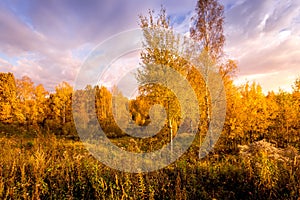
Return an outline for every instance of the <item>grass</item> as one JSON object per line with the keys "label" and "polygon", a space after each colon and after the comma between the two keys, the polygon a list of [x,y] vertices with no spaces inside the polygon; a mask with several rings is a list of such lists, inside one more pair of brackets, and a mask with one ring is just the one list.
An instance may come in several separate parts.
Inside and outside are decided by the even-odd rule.
{"label": "grass", "polygon": [[93,158],[80,142],[60,139],[50,135],[31,138],[25,138],[13,136],[0,138],[0,199],[298,199],[300,192],[300,167],[297,159],[292,163],[278,162],[270,159],[264,154],[258,154],[252,159],[243,159],[237,155],[211,155],[201,160],[195,156],[192,149],[183,156],[176,162],[166,168],[150,173],[138,173],[134,174],[117,171],[109,168]]}

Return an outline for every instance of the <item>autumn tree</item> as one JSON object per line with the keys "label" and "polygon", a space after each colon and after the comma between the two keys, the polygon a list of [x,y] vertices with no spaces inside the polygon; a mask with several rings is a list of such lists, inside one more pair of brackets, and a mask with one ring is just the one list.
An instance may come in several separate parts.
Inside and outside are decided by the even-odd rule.
{"label": "autumn tree", "polygon": [[[268,121],[268,127],[266,131],[265,139],[266,139],[269,141],[274,142],[278,141],[278,140],[280,136],[278,128],[278,119],[280,107],[279,107],[277,99],[277,94],[273,91],[269,91],[267,95],[266,96],[266,100],[268,116],[267,117],[265,120]],[[279,145],[281,147],[280,142],[277,142]]]}
{"label": "autumn tree", "polygon": [[[202,52],[206,57],[208,56],[215,63],[209,67],[219,64],[217,62],[223,54],[223,47],[225,42],[225,38],[223,33],[224,13],[224,9],[222,5],[216,0],[198,0],[195,10],[196,14],[192,19],[192,27],[190,28],[190,32],[191,38],[200,43],[200,47]],[[209,124],[210,118],[210,114],[208,92],[208,88],[206,85],[205,89],[206,113]],[[209,69],[208,65],[207,65],[204,76],[205,82],[207,85],[208,79],[208,71],[213,69]],[[222,71],[225,72],[225,70]]]}
{"label": "autumn tree", "polygon": [[33,123],[33,121],[32,117],[34,112],[35,112],[34,98],[34,84],[32,80],[27,76],[23,76],[21,79],[17,79],[16,82],[17,92],[17,96],[22,113],[24,115],[25,119],[25,123],[27,127],[27,129],[29,129],[29,125]]}
{"label": "autumn tree", "polygon": [[[197,97],[199,110],[203,111],[200,115],[200,120],[207,122],[201,124],[199,128],[200,132],[200,145],[201,143],[201,137],[205,135],[209,129],[210,117],[211,113],[210,106],[215,105],[216,102],[211,103],[209,95],[208,87],[222,89],[218,84],[211,80],[216,80],[216,75],[218,72],[218,68],[214,67],[216,63],[216,59],[211,56],[211,51],[207,50],[212,47],[206,44],[207,48],[200,42],[199,43],[191,42],[188,38],[182,37],[178,34],[170,27],[168,18],[164,9],[162,9],[158,16],[154,18],[153,12],[149,11],[149,17],[141,16],[141,26],[143,30],[145,41],[144,46],[144,50],[141,55],[143,63],[143,69],[138,72],[138,81],[144,87],[140,87],[141,94],[158,97],[158,94],[165,94],[166,99],[165,102],[172,102],[173,109],[169,108],[167,103],[163,105],[167,106],[168,126],[170,126],[170,131],[172,134],[172,128],[182,121],[179,120],[189,121],[185,119],[181,119],[180,112],[180,108],[189,106],[192,104],[180,105],[173,103],[178,96],[190,97],[186,94],[177,94],[172,97],[171,92],[167,92],[167,89],[155,84],[147,84],[145,88],[143,84],[150,80],[154,80],[158,77],[165,76],[163,83],[167,85],[174,79],[174,76],[168,76],[165,69],[171,69],[175,71],[187,80],[190,84]],[[214,139],[213,134],[210,134],[208,148],[211,149]],[[182,87],[182,86],[178,81],[175,87],[181,87],[180,91],[185,93],[187,88]],[[225,78],[229,74],[224,68],[223,72]],[[189,107],[187,110],[192,111],[196,109]],[[213,91],[214,93],[218,92],[222,95],[222,91]],[[188,102],[190,100],[186,98],[184,102]],[[163,100],[164,98],[159,97],[158,99]],[[196,32],[192,30],[194,36]],[[157,101],[154,97],[153,102]],[[208,81],[211,84],[208,86]],[[209,133],[212,133],[211,128]],[[171,122],[175,124],[168,124]],[[176,107],[173,105],[179,105]]]}
{"label": "autumn tree", "polygon": [[55,93],[50,95],[49,102],[50,112],[48,123],[48,127],[56,127],[56,131],[60,132],[62,134],[69,134],[74,132],[74,129],[72,113],[72,97],[73,89],[71,85],[70,85],[66,82],[61,82],[55,89]]}
{"label": "autumn tree", "polygon": [[281,90],[276,96],[276,101],[279,108],[278,111],[275,123],[276,123],[277,127],[277,141],[280,141],[281,145],[286,145],[290,143],[295,143],[296,137],[299,130],[297,132],[297,123],[299,116],[297,112],[299,109],[293,98],[292,94]]}
{"label": "autumn tree", "polygon": [[14,75],[11,73],[0,73],[0,121],[4,123],[22,122],[25,120],[24,117],[20,111],[19,106],[19,104],[17,98],[17,89],[16,87]]}
{"label": "autumn tree", "polygon": [[26,102],[26,100],[33,100],[34,98],[34,84],[30,77],[26,76],[24,76],[20,79],[18,79],[16,80],[17,92],[17,97],[20,101],[21,102]]}
{"label": "autumn tree", "polygon": [[295,81],[293,87],[293,98],[295,110],[296,115],[296,119],[294,123],[295,123],[297,131],[298,131],[298,138],[300,135],[300,77],[298,77]]}
{"label": "autumn tree", "polygon": [[295,80],[293,88],[293,97],[294,105],[293,103],[295,110],[295,118],[294,122],[295,130],[295,137],[293,138],[297,138],[297,144],[299,144],[300,138],[300,77],[299,77]]}
{"label": "autumn tree", "polygon": [[130,119],[129,117],[129,108],[128,104],[129,100],[121,93],[115,85],[110,92],[106,87],[102,86],[94,86],[95,98],[95,107],[98,120],[99,124],[100,124],[102,129],[108,137],[118,137],[125,136],[126,129]]}
{"label": "autumn tree", "polygon": [[95,93],[96,103],[96,109],[98,118],[100,121],[103,120],[107,119],[112,116],[112,95],[111,93],[106,87],[102,86],[101,87],[97,86],[94,88],[96,89]]}
{"label": "autumn tree", "polygon": [[[177,127],[180,119],[180,110],[176,101],[176,96],[172,93],[170,89],[166,88],[166,84],[171,83],[173,77],[168,77],[165,68],[171,68],[185,75],[188,67],[187,62],[181,57],[177,55],[180,50],[180,45],[177,36],[173,32],[165,10],[163,7],[158,15],[159,16],[154,16],[154,11],[149,11],[149,16],[140,16],[140,26],[143,30],[144,36],[144,46],[145,50],[141,53],[141,57],[143,64],[143,69],[138,71],[137,78],[140,85],[139,92],[145,98],[151,99],[148,101],[144,99],[143,102],[148,102],[152,105],[157,104],[162,104],[165,108],[168,114],[168,120],[167,125],[171,131],[173,127]],[[165,86],[155,83],[158,77],[163,77]],[[148,116],[148,113],[143,112],[142,116]],[[140,120],[145,121],[145,119],[138,119]]]}
{"label": "autumn tree", "polygon": [[201,48],[209,53],[209,54],[214,60],[218,60],[222,56],[223,52],[223,47],[225,42],[225,38],[223,33],[224,13],[224,7],[216,0],[198,0],[195,11],[196,11],[196,15],[192,19],[192,26],[190,30],[190,34],[193,39],[197,41],[201,44]]}
{"label": "autumn tree", "polygon": [[245,135],[245,139],[249,142],[257,141],[258,140],[264,138],[264,135],[269,125],[267,120],[266,120],[268,115],[267,108],[266,100],[264,94],[263,95],[261,86],[255,83],[251,84],[247,83],[242,87],[241,91],[242,99],[241,97],[241,102],[243,106],[242,111],[240,115],[241,120],[242,118],[242,123],[243,131]]}
{"label": "autumn tree", "polygon": [[224,7],[216,0],[198,0],[196,5],[195,14],[192,18],[192,25],[190,29],[190,36],[200,44],[201,51],[214,62],[212,65],[208,65],[203,75],[205,80],[205,84],[202,89],[206,95],[204,96],[205,102],[205,114],[203,128],[207,128],[211,120],[211,103],[209,98],[208,81],[209,77],[208,74],[209,70],[218,70],[220,75],[222,78],[225,90],[227,107],[226,112],[226,119],[223,133],[226,134],[222,136],[225,141],[230,140],[235,146],[236,144],[234,137],[239,140],[241,139],[241,128],[236,110],[240,108],[239,101],[239,93],[233,83],[233,77],[234,77],[238,67],[236,61],[232,60],[227,60],[223,58],[223,50],[225,42],[225,37],[223,32],[224,16]]}
{"label": "autumn tree", "polygon": [[40,125],[44,125],[45,119],[46,121],[48,114],[49,116],[50,109],[49,111],[48,100],[49,92],[46,90],[42,84],[40,84],[35,87],[34,92],[35,107],[35,111],[33,114],[33,119],[36,123]]}

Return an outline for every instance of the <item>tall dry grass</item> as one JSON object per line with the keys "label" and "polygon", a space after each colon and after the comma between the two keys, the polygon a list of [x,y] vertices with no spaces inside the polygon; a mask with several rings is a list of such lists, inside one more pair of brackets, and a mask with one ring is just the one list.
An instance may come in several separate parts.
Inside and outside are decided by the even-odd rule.
{"label": "tall dry grass", "polygon": [[80,142],[58,139],[54,136],[40,137],[33,139],[22,139],[17,137],[7,138],[0,138],[0,199],[214,199],[298,199],[300,192],[300,167],[297,158],[291,162],[279,162],[268,157],[267,153],[260,153],[246,160],[236,155],[211,155],[199,161],[195,153],[191,150],[176,162],[166,168],[154,172],[130,174],[110,169],[93,158]]}

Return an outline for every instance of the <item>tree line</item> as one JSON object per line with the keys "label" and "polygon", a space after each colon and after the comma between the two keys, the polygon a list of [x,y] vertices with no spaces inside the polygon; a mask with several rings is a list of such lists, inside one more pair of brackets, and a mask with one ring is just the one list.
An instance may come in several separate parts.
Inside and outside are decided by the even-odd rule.
{"label": "tree line", "polygon": [[[300,131],[300,78],[295,80],[292,93],[281,90],[277,93],[271,91],[267,95],[263,94],[261,86],[255,83],[247,83],[241,86],[237,87],[230,81],[225,82],[227,107],[225,123],[221,137],[222,143],[228,146],[234,146],[253,142],[258,140],[265,139],[275,143],[279,146],[284,146],[291,144],[299,147]],[[41,84],[36,86],[34,84],[28,76],[15,80],[13,73],[0,73],[0,109],[1,113],[0,118],[2,125],[17,125],[25,131],[32,130],[37,130],[58,135],[72,135],[76,134],[72,113],[72,100],[73,88],[68,83],[63,82],[56,87],[54,93],[49,93]],[[84,90],[76,92],[94,92],[96,96],[95,101],[97,116],[103,130],[112,137],[121,137],[125,134],[114,121],[114,116],[112,112],[112,92],[104,87],[94,86],[87,86]],[[135,99],[129,100],[120,93],[119,94],[122,99],[123,105],[120,105],[122,113],[131,113],[132,121],[141,126],[149,124],[149,108],[152,103],[160,103],[158,99],[154,100],[141,95]],[[82,120],[86,120],[86,126],[90,126],[88,120],[89,116],[81,116]],[[172,109],[171,113],[175,113],[177,105],[172,104]],[[89,109],[87,108],[77,108],[75,104],[74,109]],[[84,95],[77,95],[84,99]]]}
{"label": "tree line", "polygon": [[[184,52],[187,58],[192,53],[198,55],[199,62],[203,64],[205,74],[210,70],[216,71],[222,78],[226,95],[226,117],[219,145],[224,150],[233,150],[240,144],[248,144],[258,140],[265,139],[274,143],[278,146],[285,146],[289,144],[299,147],[300,122],[300,78],[295,80],[292,92],[288,92],[281,90],[277,93],[270,91],[267,95],[263,94],[261,86],[256,83],[247,83],[241,86],[233,85],[233,79],[238,67],[236,62],[232,60],[224,60],[223,49],[225,38],[223,34],[224,8],[216,0],[198,1],[195,9],[196,13],[192,20],[192,27],[190,31],[190,37],[200,45],[183,50],[179,40],[171,25],[164,7],[157,16],[151,9],[148,16],[140,15],[140,26],[143,30],[144,36],[144,49],[141,54],[143,70],[139,70],[136,77],[140,85],[139,90],[139,96],[130,100],[123,96],[115,86],[111,91],[103,86],[87,86],[81,90],[74,91],[70,84],[63,82],[55,87],[55,91],[50,93],[41,85],[35,85],[29,77],[25,76],[17,80],[12,73],[0,73],[0,121],[3,126],[16,126],[26,132],[34,131],[44,133],[53,133],[57,135],[76,135],[76,128],[96,127],[98,125],[90,123],[91,116],[96,114],[99,124],[109,137],[119,137],[126,136],[126,130],[122,130],[115,121],[112,102],[114,98],[118,98],[118,119],[123,120],[126,125],[135,124],[143,127],[151,123],[149,109],[151,105],[160,104],[164,107],[168,115],[164,126],[160,133],[163,138],[172,132],[176,133],[179,124],[189,127],[188,122],[180,118],[180,105],[172,91],[156,84],[144,84],[155,77],[160,76],[157,70],[152,70],[153,66],[160,66],[165,65],[175,70],[186,77],[196,94],[199,106],[201,123],[196,127],[200,137],[204,137],[209,127],[212,105],[206,79],[209,76],[202,76],[188,60],[180,56],[178,52]],[[84,98],[90,93],[94,94],[95,113],[88,112],[91,108],[82,104],[72,105],[72,98],[75,92],[75,98],[81,98],[83,102],[92,100]],[[76,110],[83,122],[81,127],[74,127],[72,108]],[[158,28],[168,29],[169,33],[160,32]],[[130,113],[130,119],[126,118],[126,113]],[[212,65],[215,69],[209,69]]]}

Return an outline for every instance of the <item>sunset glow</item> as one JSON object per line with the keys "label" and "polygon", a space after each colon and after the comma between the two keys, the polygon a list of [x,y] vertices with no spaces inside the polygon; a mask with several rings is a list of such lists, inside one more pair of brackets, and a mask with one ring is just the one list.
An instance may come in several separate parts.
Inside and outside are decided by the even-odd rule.
{"label": "sunset glow", "polygon": [[[189,1],[132,1],[92,1],[87,2],[77,1],[0,1],[0,72],[13,72],[18,79],[27,74],[37,84],[42,83],[50,92],[60,81],[66,81],[72,84],[82,63],[92,49],[110,36],[126,30],[138,27],[138,15],[147,13],[148,9],[159,10],[161,5],[165,6],[175,30],[184,34],[189,35],[190,18],[194,15],[195,0]],[[264,92],[271,90],[276,91],[280,88],[291,92],[293,82],[300,74],[299,66],[300,62],[300,1],[283,1],[271,0],[265,1],[253,0],[222,0],[225,10],[225,20],[224,29],[226,38],[225,57],[237,60],[239,69],[234,83],[238,84],[255,81],[261,84]]]}

